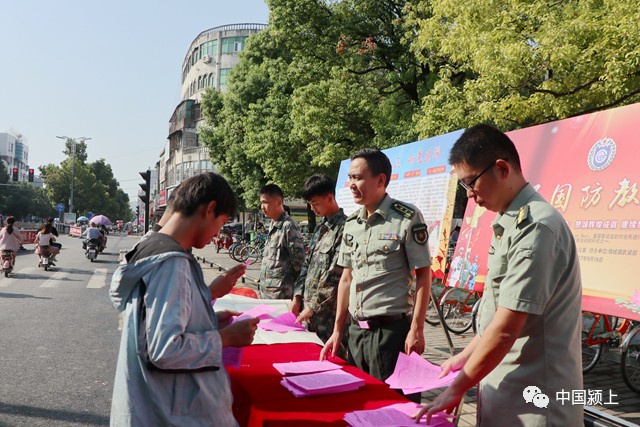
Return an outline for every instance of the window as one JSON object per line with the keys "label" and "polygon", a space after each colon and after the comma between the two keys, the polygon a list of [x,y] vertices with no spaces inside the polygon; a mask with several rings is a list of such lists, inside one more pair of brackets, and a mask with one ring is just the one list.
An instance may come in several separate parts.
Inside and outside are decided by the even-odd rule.
{"label": "window", "polygon": [[212,72],[209,76],[209,81],[208,86],[211,87],[215,87],[215,76]]}
{"label": "window", "polygon": [[227,83],[227,76],[231,69],[229,68],[224,68],[220,70],[219,82],[220,86],[226,85]]}
{"label": "window", "polygon": [[222,53],[233,53],[242,51],[247,37],[231,37],[227,38],[222,38]]}

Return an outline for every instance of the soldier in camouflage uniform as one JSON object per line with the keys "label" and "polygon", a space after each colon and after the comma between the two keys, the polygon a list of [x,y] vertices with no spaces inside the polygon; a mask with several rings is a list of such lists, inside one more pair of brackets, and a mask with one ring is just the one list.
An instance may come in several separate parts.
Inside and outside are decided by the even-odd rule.
{"label": "soldier in camouflage uniform", "polygon": [[[427,227],[419,210],[412,205],[392,199],[386,191],[391,175],[391,164],[386,155],[379,150],[363,149],[353,156],[349,171],[349,187],[356,203],[363,206],[347,217],[337,264],[345,267],[339,284],[336,318],[333,334],[326,343],[321,353],[321,358],[336,354],[342,339],[343,327],[351,315],[348,342],[349,361],[362,370],[383,381],[392,374],[400,352],[422,354],[425,348],[424,325],[431,284],[431,258],[427,244],[428,238]],[[413,305],[412,285],[413,281],[412,270],[415,270],[415,309]],[[419,402],[419,393],[409,397]]]}
{"label": "soldier in camouflage uniform", "polygon": [[[309,251],[299,277],[294,286],[294,297],[291,311],[298,316],[297,322],[307,322],[307,330],[315,332],[322,341],[326,342],[332,333],[335,320],[338,285],[343,269],[336,264],[343,232],[346,216],[335,200],[335,183],[327,175],[314,175],[306,181],[303,192],[303,197],[310,205],[313,211],[322,218],[314,233],[309,247]],[[342,351],[340,355],[346,356],[346,352]],[[298,311],[303,307],[302,313]]]}
{"label": "soldier in camouflage uniform", "polygon": [[291,299],[293,295],[293,286],[300,273],[306,255],[302,236],[297,224],[284,210],[282,189],[274,184],[270,184],[263,187],[260,191],[260,203],[264,214],[272,220],[264,250],[261,268],[259,290],[259,296],[263,299]]}

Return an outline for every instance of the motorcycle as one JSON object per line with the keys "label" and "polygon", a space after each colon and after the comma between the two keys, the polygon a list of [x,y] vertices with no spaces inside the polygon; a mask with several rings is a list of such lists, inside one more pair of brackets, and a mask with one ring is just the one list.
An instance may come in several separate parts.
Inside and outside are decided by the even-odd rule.
{"label": "motorcycle", "polygon": [[38,254],[39,258],[39,262],[38,267],[42,267],[45,271],[48,271],[49,267],[54,264],[51,262],[50,258],[52,254],[49,245],[45,245],[47,246],[39,246],[39,252]]}
{"label": "motorcycle", "polygon": [[230,233],[225,231],[220,231],[218,235],[214,238],[214,243],[216,246],[216,252],[219,253],[220,249],[224,249],[228,250],[229,248],[233,243],[233,238],[232,238]]}
{"label": "motorcycle", "polygon": [[6,278],[10,276],[8,275],[12,272],[13,268],[13,251],[9,250],[4,250],[3,249],[1,258],[2,264],[2,270]]}
{"label": "motorcycle", "polygon": [[92,262],[96,259],[98,254],[100,251],[100,245],[98,240],[96,239],[92,239],[87,242],[86,247],[85,254],[88,260],[89,258],[90,262]]}

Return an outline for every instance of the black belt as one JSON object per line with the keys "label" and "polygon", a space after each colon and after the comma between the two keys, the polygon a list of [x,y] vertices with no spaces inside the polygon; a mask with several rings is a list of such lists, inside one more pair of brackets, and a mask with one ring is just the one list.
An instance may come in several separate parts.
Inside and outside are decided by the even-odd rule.
{"label": "black belt", "polygon": [[406,313],[400,313],[402,314],[387,315],[383,315],[365,318],[352,318],[352,323],[353,323],[362,327],[361,322],[367,322],[368,328],[377,328],[383,325],[387,324],[403,319],[407,317]]}

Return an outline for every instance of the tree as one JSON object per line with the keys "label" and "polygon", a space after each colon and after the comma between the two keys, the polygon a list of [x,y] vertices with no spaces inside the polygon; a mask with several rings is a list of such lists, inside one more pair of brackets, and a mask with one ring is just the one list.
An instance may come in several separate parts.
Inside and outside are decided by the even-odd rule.
{"label": "tree", "polygon": [[309,175],[319,172],[336,175],[340,161],[366,146],[385,148],[414,140],[417,135],[412,118],[419,110],[420,97],[429,91],[434,79],[429,68],[418,61],[409,46],[411,29],[404,18],[406,1],[347,0],[339,2],[325,2],[314,0],[270,0],[270,24],[268,28],[250,37],[240,62],[231,73],[226,93],[222,95],[207,94],[203,99],[203,111],[207,125],[200,137],[210,147],[212,160],[231,181],[237,184],[243,199],[249,206],[257,204],[258,187],[267,182],[276,182],[290,196],[299,195],[303,182]]}
{"label": "tree", "polygon": [[419,29],[414,47],[424,62],[447,64],[442,67],[432,91],[423,98],[422,110],[418,118],[418,129],[422,136],[431,136],[466,127],[481,122],[491,122],[506,131],[640,101],[640,29],[637,24],[640,19],[640,9],[634,0],[557,1],[459,2],[451,0],[435,0],[430,2],[417,2],[410,20]]}
{"label": "tree", "polygon": [[[115,179],[110,165],[103,159],[88,164],[76,158],[74,166],[74,207],[76,212],[85,215],[89,212],[100,213],[113,219],[120,218],[128,218],[131,214],[128,195],[121,189]],[[53,205],[67,202],[70,196],[71,168],[72,158],[67,158],[58,166],[51,164],[46,165],[40,168],[46,188],[46,195]],[[78,143],[76,148],[82,144]]]}

